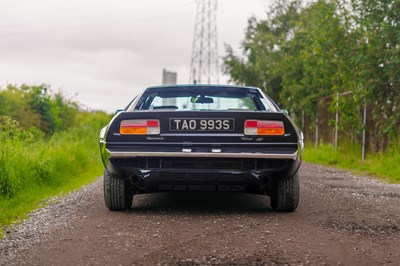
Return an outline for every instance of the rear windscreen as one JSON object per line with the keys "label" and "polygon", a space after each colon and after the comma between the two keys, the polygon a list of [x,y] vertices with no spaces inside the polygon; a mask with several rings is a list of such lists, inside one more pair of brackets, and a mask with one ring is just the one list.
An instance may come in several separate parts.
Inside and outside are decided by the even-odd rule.
{"label": "rear windscreen", "polygon": [[151,88],[146,91],[139,100],[135,108],[137,110],[237,110],[260,111],[275,111],[273,104],[263,97],[259,91],[255,89],[241,88],[235,88],[205,87],[203,88],[177,87],[163,88]]}

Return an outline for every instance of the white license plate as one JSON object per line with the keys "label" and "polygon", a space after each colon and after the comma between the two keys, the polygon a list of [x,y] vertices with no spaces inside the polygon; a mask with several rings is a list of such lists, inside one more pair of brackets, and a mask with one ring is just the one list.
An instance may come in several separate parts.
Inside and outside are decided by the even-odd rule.
{"label": "white license plate", "polygon": [[170,118],[170,131],[195,131],[193,132],[212,131],[212,132],[219,131],[223,132],[226,131],[234,131],[234,118],[220,118],[222,119],[215,118],[209,119],[211,118]]}

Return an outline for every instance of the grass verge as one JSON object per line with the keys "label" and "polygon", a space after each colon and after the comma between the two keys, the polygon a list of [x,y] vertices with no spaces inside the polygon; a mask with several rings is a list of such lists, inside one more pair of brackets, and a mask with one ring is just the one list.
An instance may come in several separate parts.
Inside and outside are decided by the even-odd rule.
{"label": "grass verge", "polygon": [[336,149],[330,145],[321,145],[317,148],[311,144],[306,146],[303,159],[306,161],[318,164],[332,166],[343,169],[349,170],[357,174],[370,175],[376,176],[385,181],[391,183],[400,183],[400,158],[400,151],[397,145],[393,145],[386,153],[368,154],[365,160],[361,160],[361,146],[357,145],[345,145],[341,146]]}
{"label": "grass verge", "polygon": [[100,130],[110,119],[107,115],[100,113],[82,115],[79,125],[66,131],[56,133],[49,138],[37,138],[28,140],[24,138],[18,138],[16,134],[1,138],[0,157],[0,231],[12,223],[21,221],[26,218],[28,213],[39,206],[44,199],[71,191],[91,182],[101,175],[103,169],[99,153],[98,135]]}

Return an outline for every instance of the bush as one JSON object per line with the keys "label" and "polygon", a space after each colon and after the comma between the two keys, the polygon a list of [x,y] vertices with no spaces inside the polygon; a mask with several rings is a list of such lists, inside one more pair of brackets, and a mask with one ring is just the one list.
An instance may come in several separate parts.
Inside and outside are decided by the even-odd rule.
{"label": "bush", "polygon": [[71,182],[75,179],[83,172],[91,170],[97,164],[97,168],[101,165],[100,157],[98,151],[98,133],[103,125],[104,126],[109,118],[103,113],[93,113],[95,114],[83,113],[80,125],[73,127],[66,131],[56,133],[49,138],[41,138],[35,130],[27,131],[22,129],[17,122],[7,117],[1,117],[0,136],[1,143],[0,162],[0,198],[12,198],[18,193],[23,193],[24,190],[35,185],[55,187]]}
{"label": "bush", "polygon": [[111,117],[102,112],[88,112],[80,110],[77,103],[67,99],[59,93],[52,95],[46,85],[34,86],[23,85],[19,87],[10,85],[4,90],[0,90],[0,238],[2,226],[21,219],[44,199],[62,192],[72,190],[92,181],[101,174],[103,169],[99,153],[99,130],[107,124]]}

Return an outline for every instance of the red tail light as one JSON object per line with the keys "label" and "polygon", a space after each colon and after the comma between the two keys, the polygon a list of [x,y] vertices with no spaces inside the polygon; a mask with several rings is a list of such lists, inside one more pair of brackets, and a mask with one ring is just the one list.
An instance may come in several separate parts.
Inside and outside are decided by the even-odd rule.
{"label": "red tail light", "polygon": [[247,135],[283,135],[285,134],[284,125],[282,121],[266,120],[247,120],[245,121],[244,134]]}
{"label": "red tail light", "polygon": [[153,120],[138,119],[136,120],[125,120],[121,121],[120,128],[120,134],[147,135],[156,135],[160,134],[160,127],[159,120]]}

